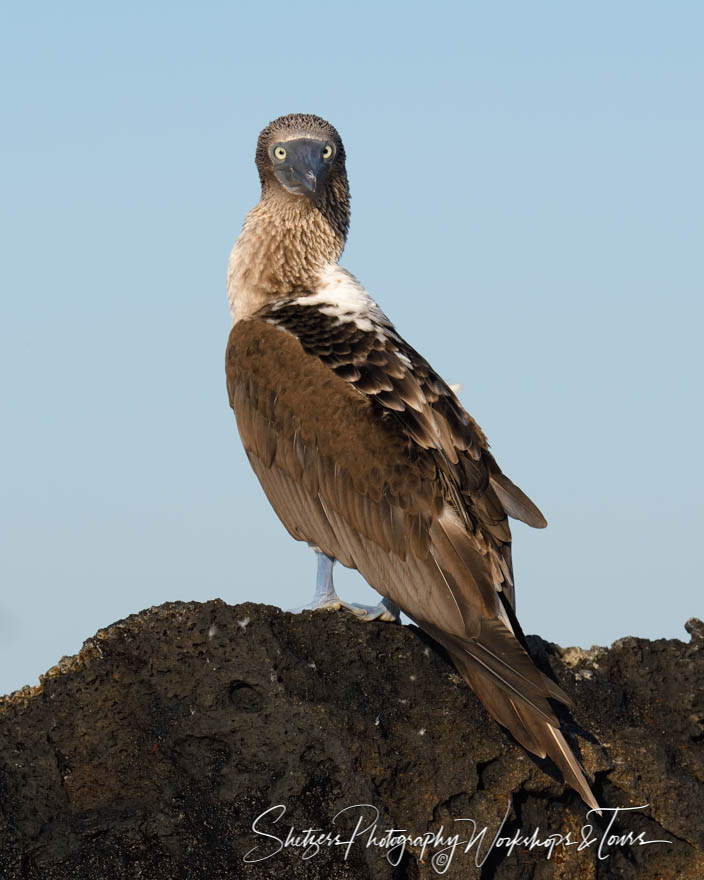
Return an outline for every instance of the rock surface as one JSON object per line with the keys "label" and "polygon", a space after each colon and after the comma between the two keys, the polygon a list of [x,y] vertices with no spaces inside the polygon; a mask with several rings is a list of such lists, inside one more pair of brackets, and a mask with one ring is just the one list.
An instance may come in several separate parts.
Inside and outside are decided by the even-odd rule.
{"label": "rock surface", "polygon": [[[26,688],[0,701],[0,878],[35,880],[282,878],[393,880],[439,877],[524,878],[616,878],[700,880],[704,875],[704,623],[689,621],[690,642],[624,638],[608,649],[562,649],[531,636],[533,658],[575,699],[575,711],[563,717],[565,730],[579,752],[602,806],[640,809],[586,819],[586,808],[547,762],[534,760],[494,723],[439,649],[414,627],[361,623],[344,613],[287,614],[267,605],[175,603],[147,610],[98,632],[78,654],[49,671],[38,688]],[[357,835],[349,845],[298,846],[307,828],[345,840],[372,821],[372,806],[379,811],[374,844],[368,845],[372,831]],[[473,824],[459,819],[474,819],[478,838],[471,849],[419,843],[426,831],[471,838]],[[387,828],[403,829],[417,841],[390,848],[383,845]],[[294,828],[293,844],[277,851],[290,828]],[[563,836],[550,853],[549,835]]]}

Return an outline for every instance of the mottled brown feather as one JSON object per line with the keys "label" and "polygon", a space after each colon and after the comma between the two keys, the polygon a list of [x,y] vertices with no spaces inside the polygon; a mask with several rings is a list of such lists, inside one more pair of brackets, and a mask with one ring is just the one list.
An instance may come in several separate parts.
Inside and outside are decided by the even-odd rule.
{"label": "mottled brown feather", "polygon": [[[452,394],[423,361],[419,361],[423,393],[423,412],[404,405],[403,411],[389,410],[377,389],[386,386],[383,375],[376,376],[373,390],[337,373],[338,357],[310,350],[325,319],[316,309],[294,310],[300,314],[296,329],[304,334],[302,341],[281,326],[287,307],[235,324],[229,340],[227,362],[228,388],[244,444],[270,501],[289,530],[345,564],[361,569],[363,562],[351,549],[354,541],[345,528],[403,563],[413,549],[427,583],[436,582],[440,589],[429,600],[441,605],[440,616],[445,621],[454,617],[450,630],[470,639],[480,631],[482,620],[497,615],[497,590],[504,590],[512,603],[513,588],[510,573],[510,536],[506,516],[489,484],[490,466],[495,466],[486,449],[486,441],[457,404],[453,404],[456,431],[480,451],[477,461],[454,446],[454,464],[448,459],[447,438],[431,424],[435,414],[424,393],[436,401]],[[362,352],[376,351],[376,369],[382,369],[383,342],[352,327],[347,334]],[[368,578],[374,587],[404,608],[409,604],[403,592],[407,584],[390,585],[372,574]],[[290,488],[289,481],[300,481],[312,499],[306,503]],[[337,528],[321,527],[321,512],[339,522]],[[413,367],[413,350],[398,339],[408,363]],[[457,512],[454,518],[439,515],[449,505]],[[427,442],[424,448],[415,440],[420,431]],[[440,564],[428,554],[432,545]],[[393,366],[404,366],[397,356]],[[300,535],[303,523],[308,534]]]}

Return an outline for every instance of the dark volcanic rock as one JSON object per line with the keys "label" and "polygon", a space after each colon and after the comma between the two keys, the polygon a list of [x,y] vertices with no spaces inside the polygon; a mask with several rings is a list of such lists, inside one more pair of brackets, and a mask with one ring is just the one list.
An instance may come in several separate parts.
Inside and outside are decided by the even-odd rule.
{"label": "dark volcanic rock", "polygon": [[[585,818],[586,808],[547,762],[533,759],[494,723],[442,653],[413,627],[361,623],[345,613],[288,614],[255,603],[232,607],[217,600],[206,604],[176,603],[148,610],[99,632],[81,651],[47,673],[40,686],[0,699],[0,877],[28,880],[82,880],[208,878],[343,878],[387,880],[436,877],[529,878],[704,878],[704,624],[689,622],[690,642],[624,638],[609,649],[561,649],[532,636],[531,653],[575,700],[576,708],[564,724],[605,807],[640,808],[618,814],[598,847],[613,815]],[[380,845],[388,827],[419,837],[429,831],[471,837],[473,824],[459,819],[473,819],[484,834],[467,854],[461,843],[444,866],[440,845],[422,851],[418,840],[390,853]],[[370,831],[346,846],[291,846],[260,862],[244,862],[275,852],[291,827],[298,839],[311,827],[348,841],[361,814],[363,828],[371,819],[371,807],[339,811],[363,803],[379,810],[375,845],[368,846]],[[255,818],[276,805],[284,805],[260,820],[261,835],[251,829]],[[548,836],[564,835],[549,857]],[[506,844],[519,833],[534,840]],[[489,848],[507,813],[496,847]]]}

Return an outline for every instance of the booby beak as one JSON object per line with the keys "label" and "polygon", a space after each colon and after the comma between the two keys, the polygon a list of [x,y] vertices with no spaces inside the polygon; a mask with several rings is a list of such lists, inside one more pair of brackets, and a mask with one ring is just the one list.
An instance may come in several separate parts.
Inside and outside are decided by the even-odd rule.
{"label": "booby beak", "polygon": [[312,196],[318,191],[327,174],[328,166],[322,157],[322,152],[326,142],[315,139],[302,138],[286,141],[280,145],[286,150],[286,157],[279,161],[274,153],[274,174],[281,185],[291,194]]}

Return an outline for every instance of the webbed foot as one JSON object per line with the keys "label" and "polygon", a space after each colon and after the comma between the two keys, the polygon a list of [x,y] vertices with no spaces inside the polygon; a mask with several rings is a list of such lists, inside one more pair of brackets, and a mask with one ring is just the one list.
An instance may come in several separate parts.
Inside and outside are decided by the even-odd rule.
{"label": "webbed foot", "polygon": [[375,606],[369,606],[353,602],[350,606],[343,602],[343,605],[360,619],[366,622],[375,620],[393,622],[400,622],[400,611],[399,607],[389,599],[385,598]]}

